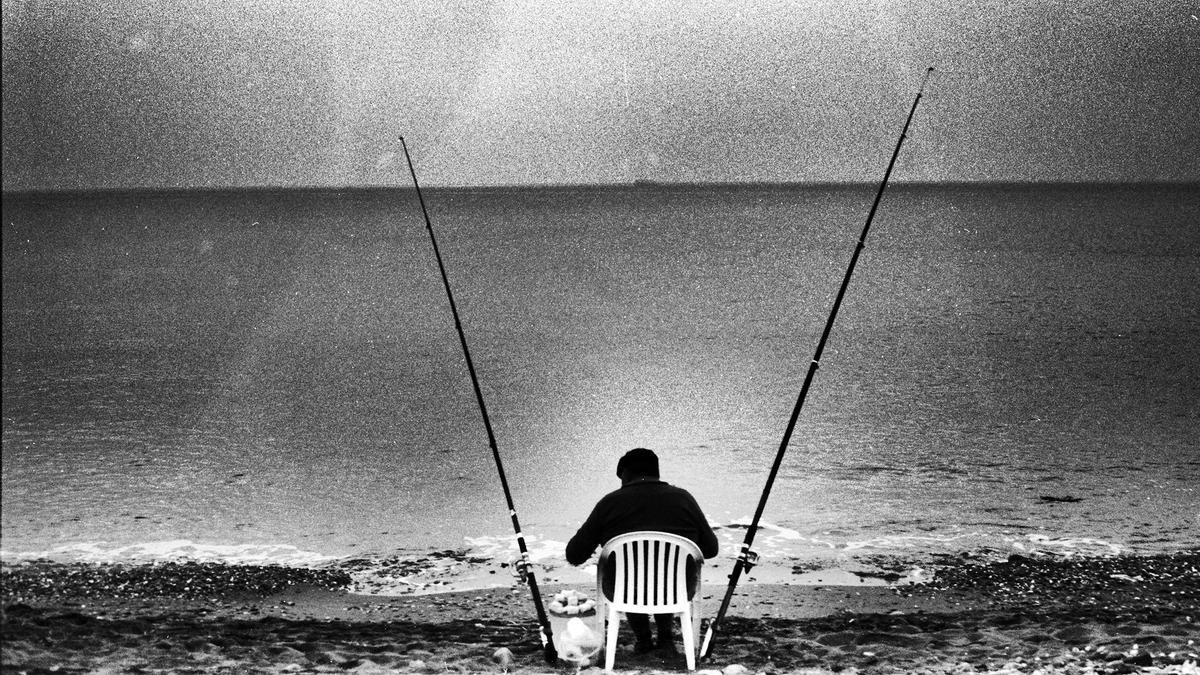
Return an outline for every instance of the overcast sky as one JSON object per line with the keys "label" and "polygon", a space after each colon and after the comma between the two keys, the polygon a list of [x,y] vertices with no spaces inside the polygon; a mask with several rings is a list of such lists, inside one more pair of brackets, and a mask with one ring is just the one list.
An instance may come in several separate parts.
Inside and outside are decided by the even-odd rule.
{"label": "overcast sky", "polygon": [[1200,6],[1196,2],[1107,0],[900,0],[476,2],[417,0],[3,0],[3,188],[407,185],[396,136],[406,136],[424,185],[568,184],[624,182],[639,178],[694,182],[787,181],[878,181],[926,68],[935,67],[894,178],[902,180],[1200,180]]}

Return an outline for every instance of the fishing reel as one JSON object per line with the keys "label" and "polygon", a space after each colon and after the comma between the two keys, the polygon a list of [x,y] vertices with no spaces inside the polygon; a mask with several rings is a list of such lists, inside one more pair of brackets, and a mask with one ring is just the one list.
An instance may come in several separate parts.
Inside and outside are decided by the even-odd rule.
{"label": "fishing reel", "polygon": [[511,564],[513,577],[521,584],[528,584],[531,563],[525,558],[520,558],[515,560]]}

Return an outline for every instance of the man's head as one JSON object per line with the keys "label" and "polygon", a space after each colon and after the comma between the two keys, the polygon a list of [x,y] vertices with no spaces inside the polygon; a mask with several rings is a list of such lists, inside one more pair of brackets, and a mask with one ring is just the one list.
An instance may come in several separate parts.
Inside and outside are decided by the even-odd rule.
{"label": "man's head", "polygon": [[636,448],[625,453],[618,462],[616,474],[624,483],[637,477],[659,478],[658,456],[652,451],[645,448]]}

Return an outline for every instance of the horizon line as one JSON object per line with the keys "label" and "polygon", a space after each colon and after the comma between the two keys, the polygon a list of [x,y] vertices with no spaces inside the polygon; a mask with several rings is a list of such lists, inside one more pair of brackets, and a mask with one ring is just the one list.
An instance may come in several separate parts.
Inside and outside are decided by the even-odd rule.
{"label": "horizon line", "polygon": [[[879,181],[664,181],[645,179],[637,179],[626,182],[594,183],[498,184],[463,185],[421,185],[424,190],[455,191],[526,190],[576,190],[652,188],[804,188],[857,187],[877,186]],[[2,196],[68,195],[73,194],[139,193],[167,194],[172,193],[273,192],[307,191],[312,192],[366,192],[396,190],[414,190],[413,184],[318,185],[246,185],[202,186],[108,186],[94,187],[1,189]],[[887,185],[917,187],[942,186],[1131,186],[1141,185],[1182,186],[1200,184],[1200,178],[1186,179],[1088,180],[890,180]]]}

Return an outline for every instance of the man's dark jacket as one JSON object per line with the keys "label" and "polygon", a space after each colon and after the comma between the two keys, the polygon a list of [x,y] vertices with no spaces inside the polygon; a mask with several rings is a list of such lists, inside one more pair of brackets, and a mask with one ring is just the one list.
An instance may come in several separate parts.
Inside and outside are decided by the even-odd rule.
{"label": "man's dark jacket", "polygon": [[597,547],[618,535],[636,531],[661,531],[686,537],[697,544],[705,558],[715,557],[719,550],[718,541],[695,499],[687,491],[655,479],[646,479],[626,485],[602,498],[584,523],[566,546],[566,558],[571,565],[579,565],[586,561]]}

